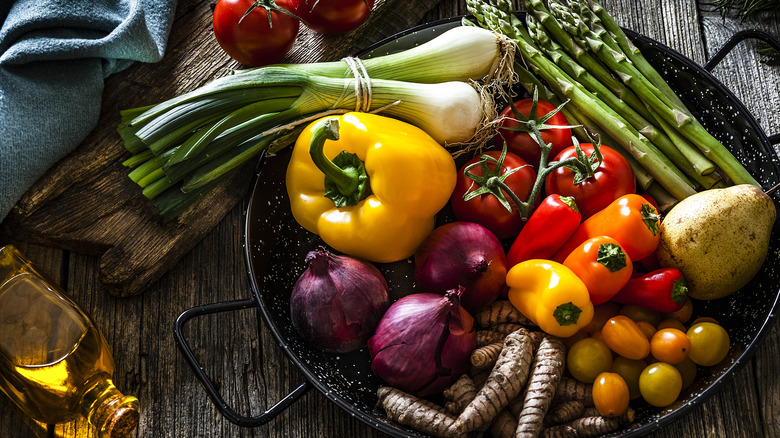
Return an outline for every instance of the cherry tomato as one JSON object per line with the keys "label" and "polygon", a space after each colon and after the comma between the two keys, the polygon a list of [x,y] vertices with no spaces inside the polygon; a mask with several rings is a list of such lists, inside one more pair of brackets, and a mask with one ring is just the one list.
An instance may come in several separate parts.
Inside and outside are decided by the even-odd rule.
{"label": "cherry tomato", "polygon": [[575,343],[570,349],[567,355],[567,367],[569,372],[575,379],[588,384],[593,383],[596,377],[603,372],[609,371],[612,366],[613,357],[611,351],[604,342],[593,338],[585,338]]}
{"label": "cherry tomato", "polygon": [[374,5],[374,0],[289,0],[292,4],[292,12],[301,19],[307,27],[319,33],[330,34],[338,34],[348,32],[360,26],[368,17]]}
{"label": "cherry tomato", "polygon": [[[504,158],[502,168],[496,171],[497,162],[500,158],[501,152],[493,150],[472,159],[459,169],[456,185],[451,196],[451,204],[454,214],[458,220],[478,223],[488,229],[501,239],[512,237],[518,235],[524,224],[517,207],[505,190],[495,187],[495,193],[501,194],[509,204],[511,211],[504,206],[496,195],[490,192],[479,194],[466,201],[464,197],[474,191],[486,188],[467,175],[472,174],[478,178],[484,176],[482,165],[477,163],[484,160],[489,172],[500,178],[504,178],[504,182],[513,193],[522,201],[527,202],[536,179],[536,172],[521,158],[513,153],[507,152]],[[485,155],[492,157],[494,161],[483,159]],[[515,169],[519,169],[508,175]]]}
{"label": "cherry tomato", "polygon": [[647,363],[643,360],[636,360],[630,359],[620,356],[614,358],[611,372],[619,374],[624,380],[628,387],[630,400],[642,397],[639,389],[639,378],[643,370],[647,367]]}
{"label": "cherry tomato", "polygon": [[630,398],[628,386],[622,376],[616,373],[608,372],[603,372],[597,376],[593,384],[592,395],[594,405],[601,416],[610,418],[619,416],[624,414],[628,408]]}
{"label": "cherry tomato", "polygon": [[594,315],[590,323],[582,328],[580,331],[583,332],[588,336],[592,336],[596,332],[600,332],[607,320],[618,314],[620,307],[615,303],[608,301],[608,302],[596,305],[594,305]]}
{"label": "cherry tomato", "polygon": [[692,384],[695,380],[697,373],[697,365],[687,358],[683,362],[674,365],[680,373],[682,378],[682,389],[685,389]]}
{"label": "cherry tomato", "polygon": [[[593,172],[593,176],[586,176],[584,180],[575,185],[575,172],[565,167],[559,167],[546,177],[546,189],[548,194],[553,193],[573,197],[580,209],[583,221],[604,208],[621,196],[628,194],[635,193],[636,187],[634,175],[629,163],[622,155],[615,150],[602,144],[599,149],[602,155],[602,162]],[[554,157],[556,161],[577,157],[576,146],[570,146]],[[590,157],[594,152],[594,144],[584,143],[579,145],[586,156]]]}
{"label": "cherry tomato", "polygon": [[717,320],[711,317],[697,317],[691,324],[691,326],[695,325],[701,322],[709,322],[715,324],[719,324]]}
{"label": "cherry tomato", "polygon": [[633,268],[632,261],[624,251],[618,241],[608,236],[598,236],[587,240],[572,251],[564,260],[563,265],[569,268],[585,283],[593,304],[602,304],[608,301],[624,287],[630,279]]}
{"label": "cherry tomato", "polygon": [[674,328],[679,330],[685,333],[687,329],[683,323],[676,319],[670,318],[662,321],[657,325],[656,329],[659,330],[667,328]]}
{"label": "cherry tomato", "polygon": [[654,336],[656,332],[656,328],[653,325],[646,321],[638,321],[636,323],[639,328],[647,338],[649,340]]}
{"label": "cherry tomato", "polygon": [[656,327],[662,318],[660,312],[635,305],[623,305],[620,310],[619,314],[626,316],[635,322],[646,321]]}
{"label": "cherry tomato", "polygon": [[[268,11],[263,7],[255,7],[244,18],[244,14],[255,4],[254,0],[219,0],[214,8],[213,19],[213,27],[216,39],[224,51],[235,60],[247,66],[253,67],[275,63],[281,59],[293,46],[299,30],[299,20],[282,12],[275,10],[270,10],[271,26],[269,26]],[[290,9],[289,0],[276,0],[276,4],[281,8]]]}
{"label": "cherry tomato", "polygon": [[[515,110],[520,114],[519,118],[514,112],[511,105],[506,107],[500,114],[501,121],[498,127],[498,133],[493,140],[495,145],[500,148],[506,143],[509,151],[519,156],[532,165],[534,169],[538,170],[541,154],[541,148],[534,138],[526,131],[517,129],[522,126],[521,120],[529,117],[533,103],[533,99],[529,98],[517,101],[513,103]],[[572,136],[570,128],[551,128],[540,130],[543,141],[547,144],[551,144],[551,150],[548,157],[548,162],[570,145]],[[546,101],[538,100],[535,112],[536,119],[544,118],[557,108]],[[559,111],[542,123],[546,125],[560,127],[569,125],[564,115]]]}
{"label": "cherry tomato", "polygon": [[646,402],[657,407],[664,407],[669,405],[676,401],[682,388],[682,377],[677,368],[670,364],[662,362],[657,362],[646,367],[641,374],[639,380],[640,393]]}
{"label": "cherry tomato", "polygon": [[690,327],[687,333],[691,343],[691,348],[689,358],[695,363],[702,366],[712,366],[721,362],[728,354],[730,347],[730,340],[728,334],[720,325],[710,322],[700,322]]}
{"label": "cherry tomato", "polygon": [[611,350],[620,355],[630,359],[644,359],[650,352],[650,344],[648,339],[635,322],[623,315],[619,315],[608,320],[601,332],[605,343]]}
{"label": "cherry tomato", "polygon": [[678,310],[674,312],[662,314],[663,318],[675,319],[681,322],[681,323],[685,323],[691,318],[693,309],[693,303],[690,298],[686,298],[686,300],[682,307]]}
{"label": "cherry tomato", "polygon": [[691,342],[686,333],[674,328],[666,328],[658,331],[653,335],[650,341],[651,352],[652,356],[660,361],[675,365],[684,361],[689,355],[691,348]]}

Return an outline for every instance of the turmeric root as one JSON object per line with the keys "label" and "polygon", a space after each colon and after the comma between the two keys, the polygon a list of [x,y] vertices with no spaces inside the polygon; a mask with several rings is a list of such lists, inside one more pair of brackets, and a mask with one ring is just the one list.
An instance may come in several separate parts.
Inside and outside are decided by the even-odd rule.
{"label": "turmeric root", "polygon": [[513,438],[517,424],[517,418],[506,410],[502,410],[491,423],[490,428],[490,435],[494,438]]}
{"label": "turmeric root", "polygon": [[[633,423],[636,417],[636,412],[630,406],[625,413],[619,416],[613,418],[622,426],[628,425]],[[584,409],[582,413],[579,417],[592,417],[601,416],[597,409],[594,407],[589,407]]]}
{"label": "turmeric root", "polygon": [[477,312],[474,316],[475,322],[479,327],[488,328],[499,324],[508,323],[513,323],[525,325],[529,325],[533,323],[507,300],[496,300],[488,306]]}
{"label": "turmeric root", "polygon": [[590,417],[583,417],[566,424],[575,430],[577,434],[576,437],[593,437],[605,434],[619,429],[620,425],[619,420],[598,416],[594,416]]}
{"label": "turmeric root", "polygon": [[507,334],[507,335],[516,331],[520,329],[525,329],[524,325],[516,323],[501,323],[491,327],[492,330],[502,333]]}
{"label": "turmeric root", "polygon": [[498,342],[502,342],[507,334],[491,330],[479,330],[475,332],[476,338],[476,346],[477,348],[492,344]]}
{"label": "turmeric root", "polygon": [[460,413],[471,400],[476,396],[477,388],[474,382],[470,376],[464,374],[454,383],[443,391],[443,397],[449,401],[445,405],[446,410],[456,415]]}
{"label": "turmeric root", "polygon": [[592,389],[592,385],[580,382],[574,379],[563,376],[555,393],[554,403],[558,403],[566,401],[575,400],[582,402],[586,407],[593,406]]}
{"label": "turmeric root", "polygon": [[486,381],[473,400],[466,407],[456,420],[453,429],[460,434],[478,430],[489,425],[499,412],[520,394],[528,377],[532,356],[532,350],[531,341],[526,330],[521,328],[506,337],[502,351]]}
{"label": "turmeric root", "polygon": [[470,357],[470,361],[473,368],[491,368],[495,363],[503,348],[503,342],[498,342],[493,344],[479,348],[473,351]]}
{"label": "turmeric root", "polygon": [[453,436],[451,429],[455,421],[454,417],[449,414],[441,407],[431,402],[421,399],[397,389],[390,387],[380,387],[377,392],[379,402],[384,409],[389,419],[410,427],[420,432],[439,437],[448,437]]}
{"label": "turmeric root", "polygon": [[579,437],[576,429],[569,425],[558,425],[543,429],[541,436],[544,438],[575,438]]}
{"label": "turmeric root", "polygon": [[543,420],[552,402],[554,394],[558,386],[562,376],[565,364],[565,348],[560,339],[549,335],[543,339],[537,351],[532,369],[525,392],[523,408],[518,418],[518,426],[515,434],[515,438],[536,438],[542,430]]}
{"label": "turmeric root", "polygon": [[566,423],[580,417],[585,416],[584,413],[586,408],[582,402],[575,400],[572,400],[563,402],[553,406],[550,410],[545,419],[546,424],[559,424]]}

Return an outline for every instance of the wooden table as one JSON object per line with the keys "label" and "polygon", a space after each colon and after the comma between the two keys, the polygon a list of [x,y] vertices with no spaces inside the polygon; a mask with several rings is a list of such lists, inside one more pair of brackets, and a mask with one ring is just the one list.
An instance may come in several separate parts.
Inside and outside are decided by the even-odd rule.
{"label": "wooden table", "polygon": [[[115,382],[120,389],[139,398],[144,409],[136,437],[222,437],[245,436],[290,437],[383,436],[340,409],[313,390],[269,424],[251,430],[233,425],[217,412],[178,351],[172,334],[173,322],[182,311],[197,305],[251,297],[243,259],[242,228],[245,199],[216,218],[204,237],[186,248],[185,255],[166,262],[166,273],[146,286],[141,294],[120,298],[102,290],[99,251],[76,240],[35,238],[35,233],[6,235],[0,243],[14,243],[47,274],[66,288],[103,329],[117,363]],[[228,403],[244,414],[258,413],[297,386],[303,379],[272,338],[254,309],[220,316],[204,316],[190,323],[185,333],[205,369],[214,378]],[[107,80],[103,122],[116,123],[115,102],[152,103],[193,88],[235,66],[218,48],[211,35],[210,13],[213,1],[180,0],[166,56],[159,64],[135,66]],[[780,323],[776,325],[751,360],[722,391],[678,421],[651,435],[658,437],[735,437],[780,436]],[[739,28],[758,26],[729,19],[725,21],[701,0],[604,0],[604,5],[623,26],[663,42],[702,65]],[[462,0],[378,0],[374,15],[364,30],[342,37],[320,37],[305,32],[290,59],[331,59],[354,52],[398,31],[417,24],[466,13]],[[769,135],[780,133],[780,69],[758,64],[750,43],[743,43],[715,69],[715,73],[747,106]],[[84,420],[49,428],[29,420],[5,397],[0,397],[0,437],[66,436],[89,436],[91,429]],[[118,142],[111,127],[102,127],[88,141],[117,148]],[[759,27],[780,35],[779,23],[768,20]],[[250,188],[244,183],[238,199]]]}

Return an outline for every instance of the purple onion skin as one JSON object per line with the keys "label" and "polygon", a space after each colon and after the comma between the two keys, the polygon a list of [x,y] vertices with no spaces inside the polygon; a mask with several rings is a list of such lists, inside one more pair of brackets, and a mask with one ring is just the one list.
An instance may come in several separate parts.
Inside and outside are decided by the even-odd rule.
{"label": "purple onion skin", "polygon": [[372,371],[392,386],[420,397],[437,394],[450,385],[469,369],[471,352],[475,349],[476,343],[473,317],[459,303],[461,288],[442,295],[433,293],[419,293],[406,296],[392,304],[380,321],[375,333],[367,342],[372,361]]}
{"label": "purple onion skin", "polygon": [[388,286],[385,279],[375,266],[367,262],[346,256],[335,255],[322,248],[309,252],[306,257],[307,268],[297,281],[293,289],[290,302],[292,325],[301,337],[313,345],[327,352],[340,353],[352,351],[363,347],[374,331],[382,316],[389,306]]}
{"label": "purple onion skin", "polygon": [[442,293],[462,285],[465,289],[460,304],[472,314],[496,300],[504,287],[507,270],[507,261],[505,252],[498,238],[486,228],[476,223],[459,221],[446,224],[435,229],[420,246],[414,256],[416,285],[424,292]]}

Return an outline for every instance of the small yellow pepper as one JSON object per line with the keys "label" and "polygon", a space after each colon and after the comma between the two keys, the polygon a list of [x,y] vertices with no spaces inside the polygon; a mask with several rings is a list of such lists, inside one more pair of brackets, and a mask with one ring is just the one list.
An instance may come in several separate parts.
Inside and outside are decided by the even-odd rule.
{"label": "small yellow pepper", "polygon": [[568,337],[573,335],[592,320],[594,311],[587,287],[572,270],[557,262],[539,259],[531,259],[515,265],[507,272],[506,283],[510,288],[508,294],[510,302],[521,312],[544,331],[554,336]]}
{"label": "small yellow pepper", "polygon": [[436,213],[448,202],[456,181],[456,166],[450,153],[420,128],[395,119],[368,113],[348,113],[337,117],[327,117],[311,123],[297,139],[287,170],[286,181],[293,216],[300,225],[321,237],[326,244],[343,253],[375,262],[391,262],[410,257],[432,230]]}

